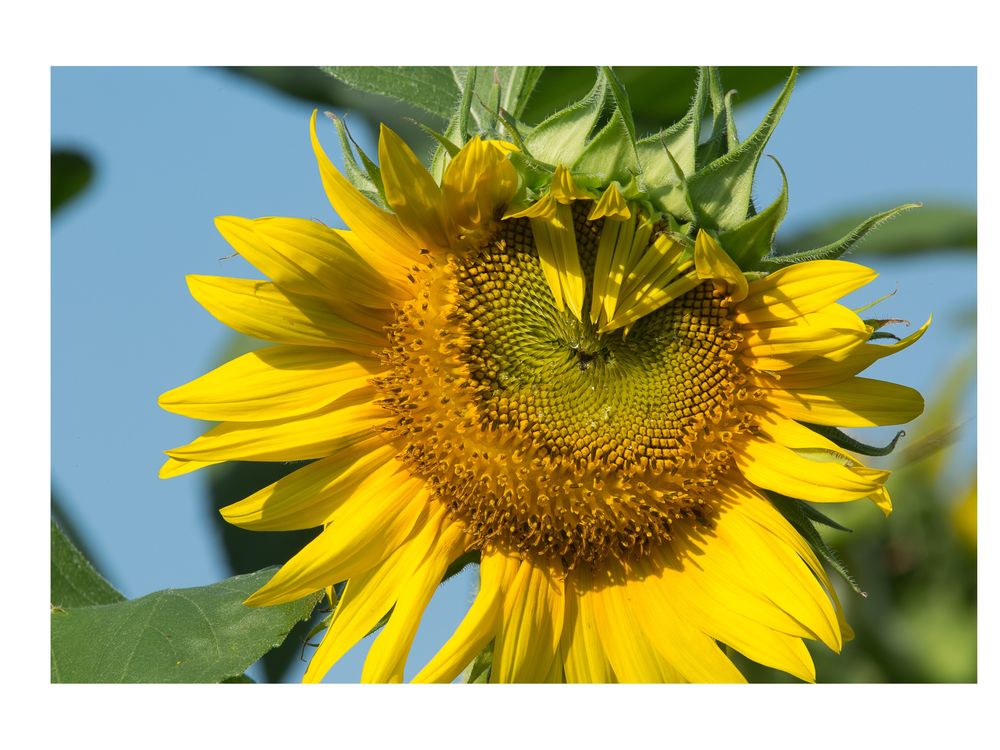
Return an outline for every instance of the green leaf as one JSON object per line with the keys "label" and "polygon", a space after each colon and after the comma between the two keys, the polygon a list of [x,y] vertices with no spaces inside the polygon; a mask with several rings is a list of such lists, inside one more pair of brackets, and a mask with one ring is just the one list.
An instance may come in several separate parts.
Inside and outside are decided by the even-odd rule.
{"label": "green leaf", "polygon": [[105,579],[98,572],[63,532],[53,519],[51,522],[50,601],[53,607],[64,609],[86,606],[110,604],[122,601],[126,598]]}
{"label": "green leaf", "polygon": [[760,265],[763,269],[772,270],[795,263],[820,259],[835,259],[842,256],[882,224],[913,208],[919,208],[922,204],[912,203],[902,205],[868,218],[853,228],[837,241],[815,249],[780,255],[774,255],[764,258]]}
{"label": "green leaf", "polygon": [[336,66],[321,66],[322,70],[358,90],[373,94],[388,96],[415,106],[446,121],[452,116],[460,97],[460,88],[451,69],[447,67],[415,66],[372,66],[358,67]]}
{"label": "green leaf", "polygon": [[[910,212],[882,227],[865,242],[865,254],[905,255],[949,249],[966,250],[975,250],[977,245],[977,214],[974,206],[941,203],[926,205],[919,211]],[[783,237],[778,244],[783,248],[816,247],[831,237],[850,235],[851,230],[863,226],[870,211],[850,213],[808,228],[791,237]],[[906,204],[911,207],[916,204]]]}
{"label": "green leaf", "polygon": [[694,215],[694,208],[688,188],[687,181],[681,167],[674,158],[670,151],[665,151],[667,158],[674,172],[676,183],[673,193],[669,196],[661,195],[660,200],[662,206],[666,207],[669,212],[670,221],[676,221],[675,217],[690,220]]}
{"label": "green leaf", "polygon": [[726,230],[733,229],[746,221],[751,207],[751,195],[756,167],[768,141],[789,100],[797,75],[797,69],[793,68],[783,89],[767,114],[749,138],[733,150],[713,161],[690,178],[689,185],[692,199],[698,211],[698,221],[707,228]]}
{"label": "green leaf", "polygon": [[217,683],[240,675],[270,649],[280,645],[295,624],[308,617],[322,594],[318,593],[289,604],[252,608],[241,603],[275,574],[271,568],[199,588],[163,590],[138,599],[52,612],[51,621],[51,682],[90,683]]}
{"label": "green leaf", "polygon": [[220,682],[230,684],[256,684],[254,680],[245,674],[242,674],[235,677],[225,679]]}
{"label": "green leaf", "polygon": [[765,209],[734,229],[720,234],[719,242],[741,269],[748,270],[758,266],[762,258],[773,250],[774,240],[778,227],[786,215],[788,203],[788,187],[786,175],[779,162],[772,157],[781,174],[782,182],[782,189],[777,199]]}
{"label": "green leaf", "polygon": [[65,149],[54,149],[51,154],[51,210],[53,214],[78,196],[91,182],[93,175],[93,167],[88,157],[77,151]]}
{"label": "green leaf", "polygon": [[734,108],[733,101],[736,91],[731,90],[726,93],[724,100],[725,130],[727,152],[735,150],[739,144],[739,139],[734,117]]}

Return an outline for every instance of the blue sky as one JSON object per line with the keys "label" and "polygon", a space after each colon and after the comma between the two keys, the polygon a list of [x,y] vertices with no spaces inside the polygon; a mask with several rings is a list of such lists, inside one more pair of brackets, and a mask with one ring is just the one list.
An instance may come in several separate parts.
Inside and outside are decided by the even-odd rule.
{"label": "blue sky", "polygon": [[[156,477],[164,449],[190,441],[199,431],[198,423],[165,413],[156,406],[157,395],[196,376],[218,363],[228,332],[188,296],[184,275],[259,276],[217,235],[212,222],[215,215],[298,216],[338,223],[323,193],[307,136],[311,105],[281,96],[219,70],[172,68],[54,68],[52,75],[52,144],[80,148],[94,156],[98,177],[87,194],[57,217],[52,230],[52,466],[54,487],[109,578],[129,597],[164,588],[202,585],[230,575],[206,517],[205,481],[198,473],[164,482]],[[789,233],[842,209],[868,207],[879,210],[910,201],[976,201],[976,73],[972,68],[841,68],[804,75],[767,150],[779,158],[790,182]],[[961,317],[976,304],[976,264],[971,254],[940,254],[898,261],[868,260],[882,275],[861,294],[864,302],[899,288],[881,312],[919,324],[932,312],[936,322],[918,346],[879,363],[866,374],[905,383],[932,395],[935,382],[975,343],[975,332]],[[463,575],[440,590],[415,644],[412,664],[418,664],[447,637],[470,600],[474,579]],[[779,190],[777,170],[765,160],[756,192],[759,202],[769,202]],[[331,680],[357,681],[364,645],[335,667]],[[749,134],[770,102],[760,101],[737,111],[740,134]],[[355,117],[355,135],[368,153],[376,152],[369,133]],[[338,150],[332,127],[322,136],[332,157]],[[971,457],[975,434],[969,433],[963,447]],[[975,416],[974,401],[960,418]]]}

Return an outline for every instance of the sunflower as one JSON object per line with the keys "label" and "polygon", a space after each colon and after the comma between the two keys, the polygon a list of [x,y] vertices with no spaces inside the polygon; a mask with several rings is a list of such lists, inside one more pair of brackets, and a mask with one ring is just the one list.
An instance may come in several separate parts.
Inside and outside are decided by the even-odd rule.
{"label": "sunflower", "polygon": [[872,344],[872,326],[837,301],[877,275],[861,264],[819,259],[749,276],[735,264],[718,234],[692,225],[685,231],[618,180],[599,184],[558,163],[526,192],[521,147],[498,139],[468,139],[436,180],[400,137],[383,125],[377,149],[384,210],[334,168],[318,141],[314,113],[310,131],[325,191],[348,231],[296,218],[219,218],[216,226],[233,247],[271,281],[191,276],[193,297],[225,325],[276,345],[242,356],[159,398],[167,411],[220,423],[189,444],[169,451],[161,476],[173,476],[228,460],[312,462],[221,512],[228,522],[253,530],[323,529],[246,603],[271,606],[325,589],[336,607],[304,678],[313,683],[385,618],[364,663],[363,681],[399,682],[423,612],[449,566],[471,551],[480,557],[480,589],[459,627],[414,680],[451,681],[492,644],[492,682],[743,682],[724,647],[810,682],[816,673],[803,639],[816,639],[837,652],[850,634],[833,586],[811,546],[775,505],[777,495],[823,504],[868,498],[888,514],[887,471],[866,467],[825,428],[901,424],[922,412],[921,395],[901,385],[858,377],[872,362],[912,345],[928,326],[891,345]]}

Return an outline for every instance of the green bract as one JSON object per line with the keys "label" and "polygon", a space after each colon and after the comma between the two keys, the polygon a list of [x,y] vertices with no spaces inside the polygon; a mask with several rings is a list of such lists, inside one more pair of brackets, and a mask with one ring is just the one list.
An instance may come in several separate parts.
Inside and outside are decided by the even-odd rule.
{"label": "green bract", "polygon": [[[654,221],[660,220],[690,238],[701,228],[711,233],[743,271],[768,270],[805,260],[838,258],[884,221],[920,204],[905,204],[867,219],[841,239],[816,248],[778,255],[773,242],[788,206],[788,188],[783,169],[775,159],[782,178],[782,189],[776,200],[758,213],[751,197],[755,173],[765,148],[792,94],[798,71],[793,67],[773,104],[756,129],[741,142],[733,121],[733,91],[725,92],[717,67],[699,67],[690,107],[680,121],[649,135],[638,134],[625,88],[612,68],[599,67],[593,86],[584,97],[532,125],[521,117],[540,74],[541,68],[451,68],[451,77],[440,68],[410,68],[402,79],[397,69],[384,69],[381,79],[353,68],[327,68],[330,73],[360,88],[406,98],[400,87],[421,86],[441,96],[409,99],[433,114],[443,117],[449,97],[455,100],[444,134],[420,125],[438,141],[430,172],[439,178],[450,158],[474,136],[511,141],[520,150],[509,157],[519,171],[520,185],[514,204],[529,204],[547,193],[557,166],[565,166],[582,189],[592,191],[596,200],[607,186],[615,184],[625,199],[639,206]],[[333,117],[341,137],[346,176],[367,196],[384,205],[379,168],[350,139],[341,119]],[[703,123],[710,123],[710,132],[703,134]]]}

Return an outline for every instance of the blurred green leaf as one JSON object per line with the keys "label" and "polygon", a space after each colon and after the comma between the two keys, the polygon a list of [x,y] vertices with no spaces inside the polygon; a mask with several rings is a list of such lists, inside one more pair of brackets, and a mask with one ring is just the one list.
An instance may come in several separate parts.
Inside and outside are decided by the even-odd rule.
{"label": "blurred green leaf", "polygon": [[53,149],[51,156],[51,210],[53,214],[79,195],[91,181],[93,176],[93,167],[89,158],[81,152],[67,149]]}
{"label": "blurred green leaf", "polygon": [[92,683],[148,682],[153,683],[215,683],[239,676],[267,651],[279,645],[295,624],[309,616],[321,595],[318,593],[292,603],[250,609],[241,602],[268,581],[275,571],[268,568],[249,575],[239,576],[206,587],[163,590],[135,600],[68,610],[54,610],[51,617],[51,678],[53,682]]}
{"label": "blurred green leaf", "polygon": [[109,604],[122,601],[126,598],[112,586],[89,562],[63,532],[53,519],[51,522],[50,601],[53,607],[64,609],[87,606]]}
{"label": "blurred green leaf", "polygon": [[290,96],[315,104],[325,104],[340,108],[349,107],[353,92],[350,87],[316,67],[268,66],[235,66],[224,69],[229,72],[251,79]]}
{"label": "blurred green leaf", "polygon": [[451,69],[446,67],[418,66],[370,66],[360,67],[338,66],[323,66],[320,70],[363,92],[390,97],[415,106],[445,121],[449,119],[457,106],[460,94],[459,86]]}
{"label": "blurred green leaf", "polygon": [[[975,250],[977,242],[977,218],[975,208],[966,204],[928,204],[915,211],[909,211],[882,225],[864,241],[864,254],[903,255],[947,249]],[[790,237],[779,237],[779,254],[825,244],[833,237],[848,235],[853,229],[863,224],[870,214],[870,209],[843,215],[810,227]]]}

